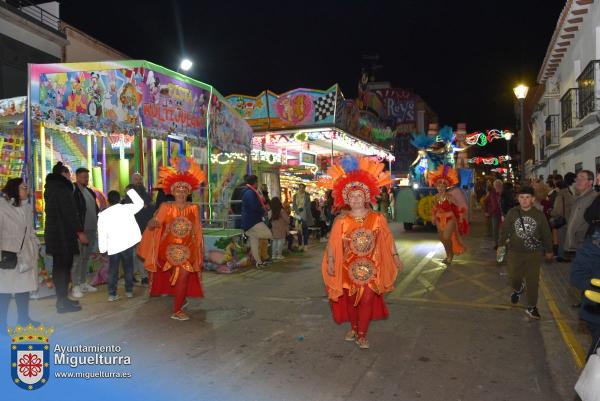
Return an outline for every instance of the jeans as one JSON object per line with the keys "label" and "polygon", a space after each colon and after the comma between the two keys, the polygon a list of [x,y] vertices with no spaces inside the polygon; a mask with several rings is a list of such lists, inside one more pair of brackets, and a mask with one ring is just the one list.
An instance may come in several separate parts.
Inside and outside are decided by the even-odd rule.
{"label": "jeans", "polygon": [[587,355],[586,360],[589,359],[590,356],[594,354],[599,347],[600,343],[600,324],[596,323],[592,323],[588,322],[588,327],[590,331],[592,336],[592,340],[590,348]]}
{"label": "jeans", "polygon": [[57,253],[52,255],[53,259],[52,278],[56,290],[57,302],[57,306],[62,306],[68,299],[68,286],[71,270],[73,263],[73,254],[70,253],[66,254],[61,254]]}
{"label": "jeans", "polygon": [[140,277],[143,279],[148,277],[147,271],[144,266],[144,261],[140,258],[137,255],[137,245],[134,249],[133,262],[134,269],[134,273],[139,272],[140,273]]}
{"label": "jeans", "polygon": [[272,240],[272,254],[274,258],[279,256],[280,257],[282,256],[283,248],[285,242],[285,238],[278,238]]}
{"label": "jeans", "polygon": [[79,255],[75,257],[71,273],[73,286],[78,286],[86,283],[87,279],[89,261],[92,254],[97,251],[97,231],[87,231],[86,229],[85,234],[90,242],[86,245],[79,243]]}
{"label": "jeans", "polygon": [[[23,292],[21,293],[16,293],[14,294],[18,317],[17,320],[18,324],[23,325],[27,325],[31,320],[29,316],[29,292]],[[7,317],[9,305],[12,294],[4,293],[0,293],[0,329],[4,329],[7,324]]]}
{"label": "jeans", "polygon": [[500,227],[501,217],[499,216],[490,216],[491,227],[493,240],[494,240],[494,244],[495,246],[499,246],[498,241],[499,243],[499,239]]}
{"label": "jeans", "polygon": [[557,256],[562,258],[567,259],[567,256],[565,252],[564,245],[566,240],[567,228],[567,224],[565,224],[557,230],[558,234],[558,249]]}
{"label": "jeans", "polygon": [[133,252],[136,247],[132,247],[114,255],[109,255],[109,267],[108,290],[109,295],[113,296],[117,294],[117,286],[119,275],[119,264],[122,259],[125,278],[125,291],[128,293],[133,292]]}
{"label": "jeans", "polygon": [[299,246],[306,245],[308,245],[309,229],[309,227],[306,221],[306,220],[303,219],[299,221],[299,226],[300,224],[301,228],[298,232],[298,240]]}

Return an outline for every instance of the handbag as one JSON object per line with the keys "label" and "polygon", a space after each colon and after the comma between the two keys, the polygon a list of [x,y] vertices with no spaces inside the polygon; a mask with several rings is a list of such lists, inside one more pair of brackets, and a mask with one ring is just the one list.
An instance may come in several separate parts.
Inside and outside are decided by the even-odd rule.
{"label": "handbag", "polygon": [[[2,250],[0,253],[0,269],[7,270],[12,270],[16,268],[18,262],[17,253],[9,251]],[[19,253],[20,253],[23,248],[24,242],[26,235],[27,231],[27,227],[26,227]],[[22,268],[18,269],[22,271]]]}
{"label": "handbag", "polygon": [[[551,228],[556,229],[558,229],[564,226],[567,222],[565,217],[561,215],[562,216],[559,216],[551,217],[549,221]],[[563,207],[563,214],[565,211],[565,199],[563,195],[562,199]]]}
{"label": "handbag", "polygon": [[[600,401],[600,356],[597,352],[591,355],[588,360],[575,385],[575,390],[581,399],[583,401]],[[596,348],[598,347],[600,340],[596,344]]]}

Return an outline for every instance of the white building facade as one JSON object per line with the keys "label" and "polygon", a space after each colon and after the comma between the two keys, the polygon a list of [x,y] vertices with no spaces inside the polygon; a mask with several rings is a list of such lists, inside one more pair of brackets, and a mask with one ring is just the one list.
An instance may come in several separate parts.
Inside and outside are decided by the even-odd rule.
{"label": "white building facade", "polygon": [[568,0],[561,14],[538,76],[538,83],[545,86],[544,94],[537,104],[530,120],[533,143],[535,148],[535,160],[528,162],[530,175],[547,177],[549,174],[573,172],[585,169],[595,172],[600,171],[600,6],[593,0]]}

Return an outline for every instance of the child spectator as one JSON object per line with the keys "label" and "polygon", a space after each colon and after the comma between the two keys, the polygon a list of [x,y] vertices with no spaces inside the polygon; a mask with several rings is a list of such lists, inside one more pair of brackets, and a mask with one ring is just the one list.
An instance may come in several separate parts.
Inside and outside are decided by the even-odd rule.
{"label": "child spectator", "polygon": [[125,276],[125,291],[128,298],[133,297],[133,252],[137,243],[141,241],[141,233],[134,215],[144,207],[144,202],[135,189],[130,189],[127,194],[134,204],[120,204],[121,197],[118,191],[109,191],[108,196],[110,207],[100,213],[98,217],[98,243],[100,253],[109,253],[108,301],[112,302],[118,300],[117,285],[119,274],[119,264],[122,259]]}
{"label": "child spectator", "polygon": [[281,200],[277,197],[273,197],[271,200],[271,217],[272,243],[273,260],[280,260],[284,259],[282,253],[285,240],[288,234],[290,219],[288,214],[283,208]]}
{"label": "child spectator", "polygon": [[553,258],[551,231],[547,220],[543,212],[534,206],[535,199],[534,188],[527,186],[519,188],[518,199],[519,205],[510,210],[506,216],[500,235],[498,253],[508,243],[507,263],[510,282],[513,290],[511,297],[511,304],[517,304],[526,287],[527,303],[526,314],[532,319],[541,319],[537,307],[540,269],[544,255],[548,261]]}

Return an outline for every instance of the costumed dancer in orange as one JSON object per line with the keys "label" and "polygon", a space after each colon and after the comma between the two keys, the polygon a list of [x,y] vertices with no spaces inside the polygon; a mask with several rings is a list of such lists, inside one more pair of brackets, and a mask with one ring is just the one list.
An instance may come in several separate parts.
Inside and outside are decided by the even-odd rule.
{"label": "costumed dancer in orange", "polygon": [[322,261],[322,273],[332,310],[333,319],[336,323],[351,322],[351,329],[345,336],[345,341],[354,341],[362,349],[370,348],[366,335],[371,320],[386,319],[389,313],[384,301],[383,294],[392,291],[398,270],[403,267],[385,216],[372,210],[369,205],[375,203],[381,187],[391,182],[390,173],[383,173],[384,164],[370,161],[366,158],[357,159],[350,157],[345,157],[340,164],[332,166],[328,171],[329,179],[320,181],[319,185],[333,190],[334,204],[335,208],[349,208],[348,212],[335,219],[327,246]]}
{"label": "costumed dancer in orange", "polygon": [[447,257],[443,260],[443,264],[450,265],[455,255],[460,255],[466,250],[463,242],[461,236],[467,234],[469,226],[467,219],[466,199],[460,188],[452,188],[459,183],[457,171],[446,165],[441,165],[434,171],[429,171],[427,177],[430,186],[435,186],[438,192],[435,196],[434,205],[432,209],[432,223],[436,225],[440,240],[444,247]]}
{"label": "costumed dancer in orange", "polygon": [[205,179],[205,175],[197,164],[190,158],[175,158],[172,163],[173,167],[161,167],[159,174],[159,186],[167,195],[172,194],[176,200],[172,202],[163,202],[144,232],[137,254],[144,259],[144,265],[149,275],[149,285],[150,297],[165,294],[174,295],[173,313],[170,317],[176,320],[189,320],[189,316],[182,310],[186,297],[204,297],[201,282],[201,273],[204,257],[203,235],[198,205],[187,202],[187,198]]}

